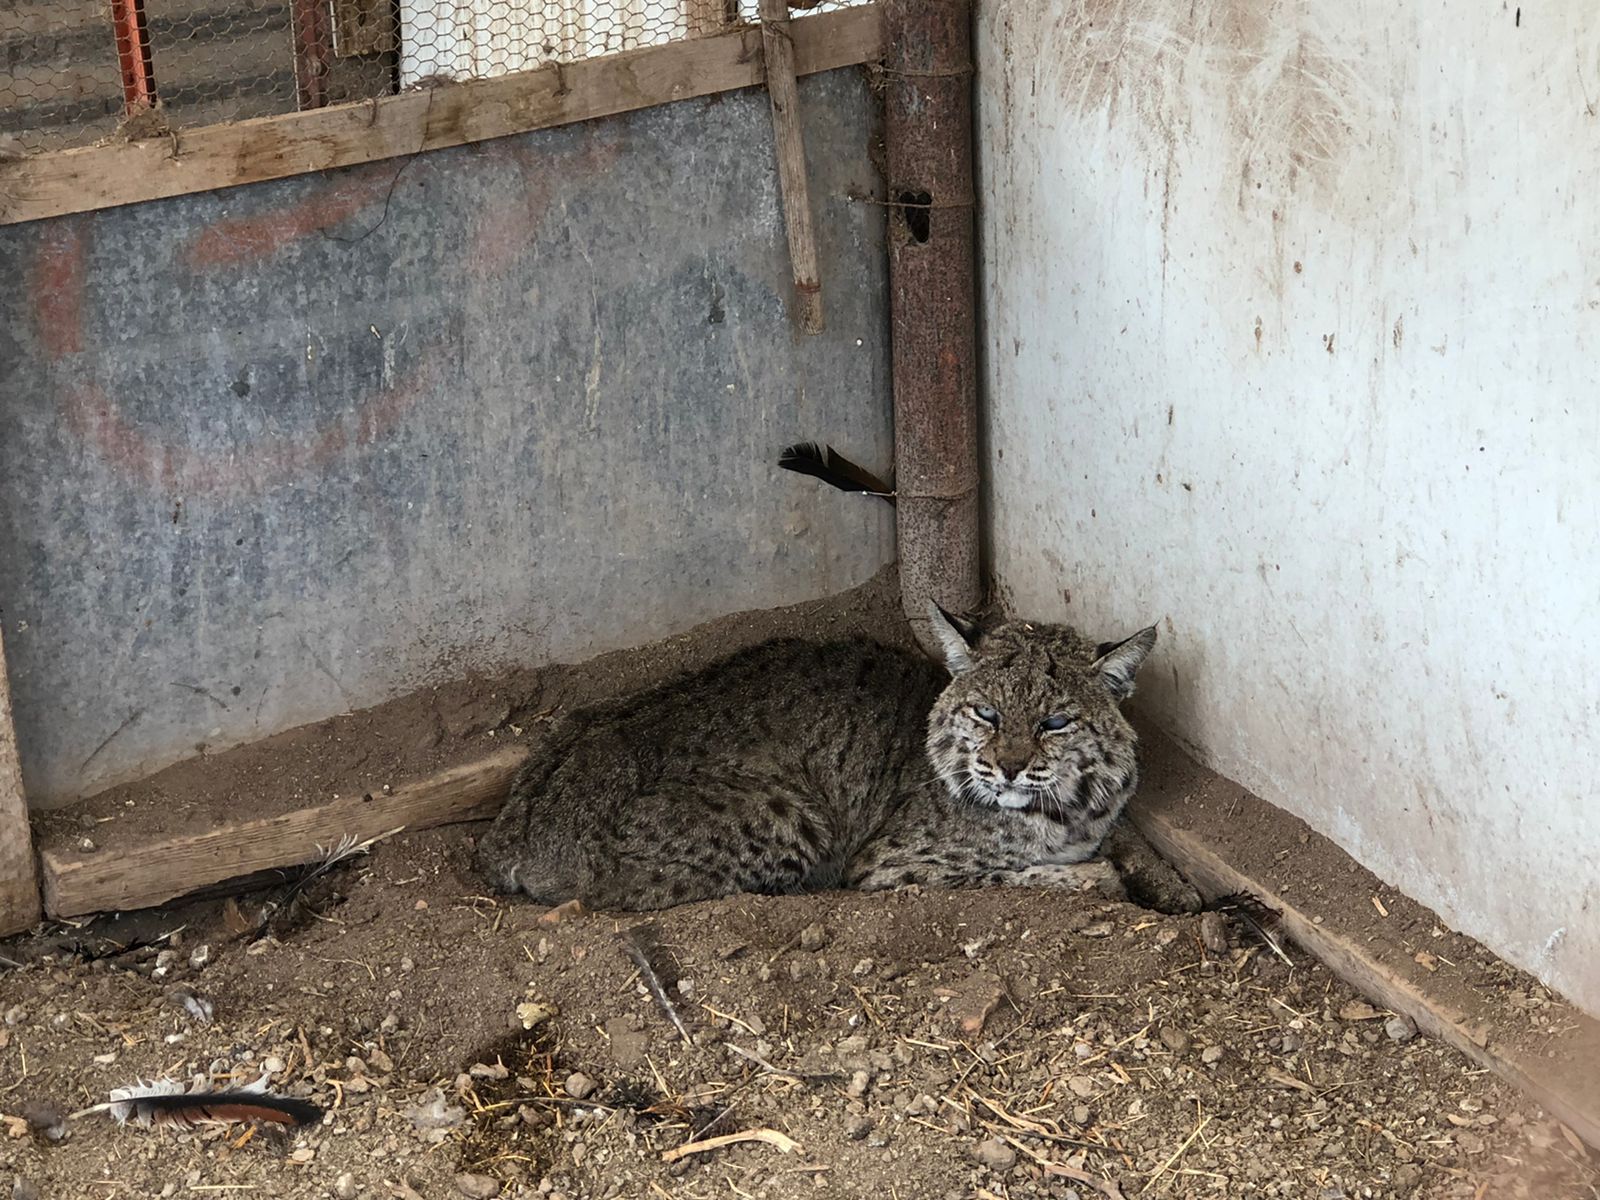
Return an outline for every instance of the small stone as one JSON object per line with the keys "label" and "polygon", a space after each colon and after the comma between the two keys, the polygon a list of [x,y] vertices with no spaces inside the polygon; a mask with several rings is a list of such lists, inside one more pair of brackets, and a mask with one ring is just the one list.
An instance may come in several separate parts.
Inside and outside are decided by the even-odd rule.
{"label": "small stone", "polygon": [[1382,1014],[1371,1005],[1362,1000],[1354,1000],[1343,1005],[1339,1010],[1338,1015],[1342,1020],[1354,1022],[1373,1020],[1379,1018]]}
{"label": "small stone", "polygon": [[494,1064],[474,1063],[469,1069],[470,1078],[498,1081],[508,1078],[510,1074],[510,1070],[498,1061]]}
{"label": "small stone", "polygon": [[871,1083],[871,1075],[866,1070],[857,1070],[852,1075],[846,1090],[847,1098],[858,1099],[865,1095]]}
{"label": "small stone", "polygon": [[825,946],[829,940],[826,929],[819,923],[812,923],[804,928],[800,933],[799,940],[800,947],[807,951],[815,952]]}
{"label": "small stone", "polygon": [[415,960],[408,956],[402,956],[400,963],[400,968],[403,973],[409,973],[415,969]]}
{"label": "small stone", "polygon": [[530,1030],[550,1019],[557,1014],[557,1010],[554,1006],[537,1002],[525,1002],[516,1005],[516,1015],[524,1030]]}
{"label": "small stone", "polygon": [[972,1155],[980,1163],[991,1170],[1001,1173],[1009,1170],[1015,1165],[1017,1157],[1015,1150],[997,1137],[987,1139],[973,1148]]}
{"label": "small stone", "polygon": [[209,944],[202,943],[193,950],[189,957],[189,964],[192,969],[199,970],[205,967],[211,959],[211,948]]}
{"label": "small stone", "polygon": [[1384,1031],[1391,1040],[1401,1045],[1409,1042],[1418,1036],[1418,1029],[1414,1022],[1408,1017],[1397,1015],[1390,1018],[1385,1022]]}
{"label": "small stone", "polygon": [[393,1062],[389,1055],[380,1049],[374,1049],[368,1055],[368,1062],[370,1069],[382,1075],[387,1075],[393,1072],[394,1066]]}
{"label": "small stone", "polygon": [[262,1070],[269,1075],[281,1075],[286,1069],[286,1062],[278,1056],[269,1056],[262,1061]]}
{"label": "small stone", "polygon": [[1087,1127],[1091,1119],[1091,1111],[1087,1105],[1079,1104],[1074,1106],[1072,1114],[1072,1119],[1074,1124],[1080,1127]]}
{"label": "small stone", "polygon": [[851,1115],[846,1117],[843,1127],[844,1134],[849,1140],[858,1141],[865,1139],[869,1134],[873,1127],[871,1120],[861,1115]]}
{"label": "small stone", "polygon": [[459,1194],[472,1200],[489,1200],[500,1195],[501,1183],[492,1177],[467,1173],[456,1175],[455,1188]]}
{"label": "small stone", "polygon": [[419,912],[428,910],[429,906],[428,902],[424,899],[418,899],[414,905],[414,910]]}
{"label": "small stone", "polygon": [[299,1164],[306,1164],[312,1162],[315,1157],[315,1150],[310,1147],[299,1147],[292,1152],[289,1157],[292,1162]]}
{"label": "small stone", "polygon": [[457,1127],[465,1120],[465,1108],[448,1105],[442,1092],[435,1088],[424,1094],[419,1104],[406,1110],[404,1114],[414,1127],[421,1131],[443,1132]]}
{"label": "small stone", "polygon": [[1224,1057],[1225,1051],[1224,1047],[1217,1045],[1212,1045],[1205,1048],[1201,1054],[1201,1059],[1204,1064],[1211,1065],[1219,1061]]}
{"label": "small stone", "polygon": [[1068,1078],[1067,1085],[1074,1095],[1085,1099],[1093,1097],[1097,1090],[1093,1081],[1090,1077],[1082,1075],[1075,1075]]}
{"label": "small stone", "polygon": [[1190,1038],[1188,1034],[1176,1027],[1164,1025],[1159,1029],[1159,1037],[1162,1043],[1174,1054],[1182,1054],[1189,1048]]}
{"label": "small stone", "polygon": [[598,1084],[591,1078],[581,1072],[572,1072],[564,1082],[564,1089],[568,1095],[577,1100],[584,1100],[590,1097],[597,1090]]}
{"label": "small stone", "polygon": [[579,899],[572,899],[549,909],[537,919],[537,924],[547,926],[554,925],[570,920],[576,919],[586,915],[588,911]]}
{"label": "small stone", "polygon": [[1110,921],[1099,921],[1085,926],[1081,931],[1084,937],[1099,938],[1109,937],[1113,933],[1114,927]]}
{"label": "small stone", "polygon": [[353,1200],[358,1194],[358,1190],[353,1173],[345,1172],[338,1176],[333,1185],[333,1190],[338,1200]]}
{"label": "small stone", "polygon": [[1202,913],[1199,924],[1201,940],[1206,949],[1215,954],[1225,954],[1229,948],[1228,927],[1226,918],[1220,913],[1212,911]]}
{"label": "small stone", "polygon": [[41,1200],[41,1194],[37,1187],[29,1181],[20,1176],[15,1176],[10,1193],[12,1200]]}

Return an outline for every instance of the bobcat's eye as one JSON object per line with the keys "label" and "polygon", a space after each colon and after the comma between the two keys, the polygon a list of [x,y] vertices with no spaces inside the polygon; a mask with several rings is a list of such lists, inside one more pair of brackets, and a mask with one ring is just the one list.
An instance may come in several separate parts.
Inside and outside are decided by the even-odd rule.
{"label": "bobcat's eye", "polygon": [[999,726],[999,714],[994,708],[983,705],[973,707],[974,714],[981,720],[995,727]]}
{"label": "bobcat's eye", "polygon": [[1054,714],[1041,721],[1039,725],[1040,730],[1044,732],[1057,732],[1066,728],[1071,723],[1067,716],[1060,714]]}

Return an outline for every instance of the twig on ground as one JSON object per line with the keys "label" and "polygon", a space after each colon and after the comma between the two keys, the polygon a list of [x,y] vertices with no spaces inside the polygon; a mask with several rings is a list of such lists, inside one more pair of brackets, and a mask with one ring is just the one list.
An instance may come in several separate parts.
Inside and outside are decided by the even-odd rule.
{"label": "twig on ground", "polygon": [[669,1163],[690,1155],[706,1152],[730,1145],[752,1141],[759,1141],[767,1144],[786,1154],[800,1150],[802,1146],[786,1135],[771,1128],[759,1128],[720,1136],[690,1143],[662,1152],[661,1161]]}

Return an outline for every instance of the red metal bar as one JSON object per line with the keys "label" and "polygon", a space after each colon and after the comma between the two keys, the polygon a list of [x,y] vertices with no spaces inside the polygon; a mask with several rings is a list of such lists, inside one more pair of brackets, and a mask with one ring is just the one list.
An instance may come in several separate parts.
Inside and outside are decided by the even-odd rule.
{"label": "red metal bar", "polygon": [[332,27],[327,0],[292,0],[291,9],[298,106],[302,110],[324,107],[328,102],[327,80],[333,56]]}
{"label": "red metal bar", "polygon": [[148,33],[143,0],[110,0],[126,111],[131,113],[138,109],[153,107],[157,99],[152,53]]}

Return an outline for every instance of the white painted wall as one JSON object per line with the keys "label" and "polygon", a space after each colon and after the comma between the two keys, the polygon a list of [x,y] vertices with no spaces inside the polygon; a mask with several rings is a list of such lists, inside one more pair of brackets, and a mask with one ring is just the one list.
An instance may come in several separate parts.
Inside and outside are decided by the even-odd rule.
{"label": "white painted wall", "polygon": [[978,70],[988,443],[994,565],[1016,609],[1113,633],[1159,619],[1164,640],[1141,691],[1148,709],[1220,770],[1308,820],[1378,873],[1595,1012],[1600,1010],[1600,742],[1600,8],[1586,0],[1293,0],[980,0]]}

